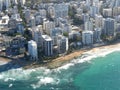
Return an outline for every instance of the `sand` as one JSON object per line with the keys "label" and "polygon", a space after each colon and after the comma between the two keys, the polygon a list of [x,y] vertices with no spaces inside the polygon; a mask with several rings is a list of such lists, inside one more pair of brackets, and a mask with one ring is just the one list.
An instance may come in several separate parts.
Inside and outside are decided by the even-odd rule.
{"label": "sand", "polygon": [[85,49],[87,50],[82,50],[74,52],[68,55],[63,56],[65,57],[60,57],[56,59],[55,59],[51,62],[46,65],[47,67],[52,69],[55,68],[59,67],[69,62],[73,59],[78,57],[87,52],[88,53],[94,53],[101,52],[101,54],[103,49],[104,49],[108,50],[116,48],[120,48],[120,43],[116,43],[118,44],[104,46],[96,47],[89,50]]}
{"label": "sand", "polygon": [[6,58],[0,57],[0,65],[3,65],[11,61],[11,60]]}
{"label": "sand", "polygon": [[[80,56],[85,53],[89,52],[90,53],[98,53],[98,52],[102,53],[103,48],[104,49],[108,50],[116,48],[120,48],[120,43],[117,43],[117,44],[102,46],[89,49],[85,49],[77,51],[74,52],[64,56],[59,57],[46,64],[33,64],[25,66],[25,68],[28,68],[26,69],[31,68],[44,67],[42,66],[49,68],[49,69],[53,69],[59,67],[68,63],[73,59],[74,59]],[[0,59],[0,65],[4,64],[8,62],[10,62],[10,60],[9,59],[1,58]]]}

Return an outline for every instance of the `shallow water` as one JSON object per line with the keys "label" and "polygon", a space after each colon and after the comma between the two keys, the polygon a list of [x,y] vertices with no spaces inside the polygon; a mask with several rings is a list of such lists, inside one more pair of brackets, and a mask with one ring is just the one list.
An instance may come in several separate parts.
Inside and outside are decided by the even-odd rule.
{"label": "shallow water", "polygon": [[23,70],[22,68],[16,69],[12,69],[8,71],[2,72],[0,74],[0,90],[120,90],[120,52],[118,51],[114,52],[108,51],[110,52],[105,52],[100,54],[93,53],[92,55],[90,52],[88,56],[86,56],[86,55],[74,60],[70,63],[59,68],[52,70],[47,69],[43,67],[43,68],[32,69],[28,70]]}

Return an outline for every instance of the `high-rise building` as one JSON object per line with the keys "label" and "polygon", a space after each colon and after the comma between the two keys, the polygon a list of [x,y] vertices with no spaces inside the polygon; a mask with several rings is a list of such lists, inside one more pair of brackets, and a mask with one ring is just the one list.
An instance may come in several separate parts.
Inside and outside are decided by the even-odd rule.
{"label": "high-rise building", "polygon": [[3,7],[3,2],[4,1],[0,0],[0,11],[2,11]]}
{"label": "high-rise building", "polygon": [[90,15],[91,17],[95,17],[96,14],[99,14],[99,7],[97,6],[91,6],[90,9]]}
{"label": "high-rise building", "polygon": [[90,17],[89,14],[82,14],[82,18],[84,22],[85,22],[89,21]]}
{"label": "high-rise building", "polygon": [[92,0],[86,0],[86,4],[89,8],[92,3],[91,2],[91,1]]}
{"label": "high-rise building", "polygon": [[102,28],[103,24],[103,16],[101,15],[95,15],[95,27],[98,28]]}
{"label": "high-rise building", "polygon": [[100,28],[95,28],[94,30],[94,34],[93,39],[95,43],[97,43],[101,42],[101,37],[102,29]]}
{"label": "high-rise building", "polygon": [[18,28],[17,32],[23,35],[24,33],[24,25],[22,23],[18,23],[17,26],[17,30]]}
{"label": "high-rise building", "polygon": [[103,16],[106,17],[112,17],[112,8],[107,8],[103,9]]}
{"label": "high-rise building", "polygon": [[54,5],[55,11],[55,16],[56,18],[60,17],[64,18],[68,16],[68,5],[64,3],[60,3],[62,4],[56,4]]}
{"label": "high-rise building", "polygon": [[43,28],[45,32],[49,35],[50,35],[50,33],[51,29],[55,28],[55,23],[53,21],[49,21],[47,20],[43,22]]}
{"label": "high-rise building", "polygon": [[11,1],[9,0],[3,0],[3,3],[6,9],[10,7],[11,3]]}
{"label": "high-rise building", "polygon": [[107,36],[114,36],[115,34],[115,30],[116,26],[115,28],[116,23],[115,25],[115,20],[111,18],[106,18],[108,19],[104,19],[104,25],[103,32],[102,33]]}
{"label": "high-rise building", "polygon": [[39,11],[40,15],[42,18],[46,18],[47,14],[46,10],[44,9],[40,9]]}
{"label": "high-rise building", "polygon": [[28,9],[26,10],[25,11],[25,19],[28,24],[30,20],[30,17],[31,13],[29,9]]}
{"label": "high-rise building", "polygon": [[93,31],[83,31],[82,34],[82,39],[83,45],[92,45],[93,43]]}
{"label": "high-rise building", "polygon": [[38,58],[37,43],[34,41],[32,40],[28,42],[28,52],[31,57],[32,60],[37,60]]}
{"label": "high-rise building", "polygon": [[120,7],[114,7],[113,10],[113,16],[117,16],[120,15]]}
{"label": "high-rise building", "polygon": [[11,4],[18,4],[18,0],[11,0]]}
{"label": "high-rise building", "polygon": [[41,45],[42,43],[42,36],[43,32],[42,29],[42,25],[38,25],[38,26],[33,28],[33,38],[36,42],[39,48],[40,47],[43,45]]}
{"label": "high-rise building", "polygon": [[52,29],[50,35],[52,37],[53,41],[53,45],[57,45],[58,34],[59,35],[63,35],[63,31],[62,33],[63,30],[59,27],[55,27],[57,28]]}
{"label": "high-rise building", "polygon": [[47,35],[42,35],[42,40],[43,44],[42,45],[44,53],[46,56],[52,56],[53,54],[53,42],[52,38]]}
{"label": "high-rise building", "polygon": [[60,53],[61,54],[66,52],[67,50],[68,52],[68,38],[64,36],[60,35],[61,36],[58,36],[57,44],[58,48],[58,53]]}
{"label": "high-rise building", "polygon": [[93,29],[93,23],[90,19],[89,21],[85,22],[84,27],[85,30],[92,31]]}
{"label": "high-rise building", "polygon": [[30,21],[30,23],[31,27],[35,27],[36,25],[35,17],[33,16],[31,16]]}
{"label": "high-rise building", "polygon": [[23,5],[26,3],[26,0],[19,0],[20,4]]}
{"label": "high-rise building", "polygon": [[51,18],[55,18],[55,8],[53,6],[49,6],[48,9],[48,13]]}

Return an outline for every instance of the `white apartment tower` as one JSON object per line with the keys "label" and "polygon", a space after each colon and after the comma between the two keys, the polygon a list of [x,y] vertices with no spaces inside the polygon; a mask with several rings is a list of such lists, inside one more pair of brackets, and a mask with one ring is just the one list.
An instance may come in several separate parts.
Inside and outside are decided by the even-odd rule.
{"label": "white apartment tower", "polygon": [[51,21],[47,21],[49,20],[43,22],[43,28],[45,32],[49,35],[50,35],[50,33],[51,29],[55,28],[55,23]]}
{"label": "white apartment tower", "polygon": [[44,53],[46,56],[52,56],[53,54],[53,42],[52,38],[47,35],[42,35],[42,40],[43,44],[42,45]]}
{"label": "white apartment tower", "polygon": [[28,52],[32,59],[33,60],[37,60],[38,58],[37,43],[34,41],[32,40],[28,42]]}

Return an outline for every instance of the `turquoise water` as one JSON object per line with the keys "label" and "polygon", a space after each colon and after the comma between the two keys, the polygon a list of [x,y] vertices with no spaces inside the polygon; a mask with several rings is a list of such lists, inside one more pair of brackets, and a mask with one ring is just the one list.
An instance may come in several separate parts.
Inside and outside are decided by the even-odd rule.
{"label": "turquoise water", "polygon": [[[12,69],[8,71],[1,72],[0,75],[0,90],[120,90],[120,52],[115,52],[102,57],[93,58],[90,62],[78,63],[67,65],[57,69],[51,70],[43,68],[39,68],[30,70],[16,69]],[[80,58],[79,58],[74,61],[80,61]]]}

